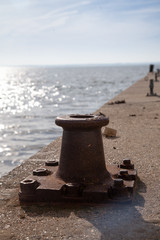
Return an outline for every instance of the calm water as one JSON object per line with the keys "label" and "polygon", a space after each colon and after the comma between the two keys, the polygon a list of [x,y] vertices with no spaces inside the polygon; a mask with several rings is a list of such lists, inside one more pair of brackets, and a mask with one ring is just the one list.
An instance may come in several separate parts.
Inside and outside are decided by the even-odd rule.
{"label": "calm water", "polygon": [[0,175],[3,175],[38,151],[42,147],[46,145],[61,135],[61,129],[55,125],[54,121],[56,116],[64,114],[79,113],[92,113],[106,102],[141,78],[147,74],[148,70],[148,65],[144,66],[106,66],[84,67],[0,67],[0,80],[1,84],[0,89]]}

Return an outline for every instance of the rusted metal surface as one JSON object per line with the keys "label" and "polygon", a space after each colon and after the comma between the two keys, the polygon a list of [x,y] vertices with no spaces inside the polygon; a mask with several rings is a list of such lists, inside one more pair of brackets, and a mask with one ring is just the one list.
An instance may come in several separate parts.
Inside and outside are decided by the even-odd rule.
{"label": "rusted metal surface", "polygon": [[134,170],[134,166],[129,159],[124,159],[121,165],[105,165],[105,161],[101,133],[101,127],[107,125],[110,119],[100,114],[99,116],[91,115],[75,115],[59,117],[56,120],[56,124],[63,128],[63,134],[60,161],[47,161],[44,168],[34,169],[32,175],[28,176],[25,180],[21,181],[20,186],[19,198],[21,202],[66,202],[70,201],[87,202],[101,202],[106,203],[107,201],[120,202],[131,201],[136,178],[136,170]]}
{"label": "rusted metal surface", "polygon": [[46,168],[50,174],[46,176],[42,176],[32,175],[28,176],[25,180],[21,181],[20,186],[20,190],[19,197],[21,202],[64,202],[68,201],[89,202],[98,202],[107,203],[108,201],[119,202],[127,202],[132,200],[132,197],[135,186],[136,179],[137,175],[136,170],[132,169],[127,170],[122,168],[118,165],[112,164],[114,165],[107,165],[107,169],[111,176],[113,182],[109,185],[107,181],[102,184],[94,184],[74,183],[66,182],[61,179],[57,178],[56,174],[59,166],[46,166]]}
{"label": "rusted metal surface", "polygon": [[105,165],[104,151],[103,148],[101,132],[101,127],[106,125],[109,123],[109,119],[106,117],[101,115],[97,116],[91,115],[72,115],[68,116],[58,117],[55,123],[63,128],[63,134],[61,151],[60,160],[57,176],[64,180],[68,182],[89,183],[96,183],[103,182],[107,177],[110,182],[110,176],[107,171]]}

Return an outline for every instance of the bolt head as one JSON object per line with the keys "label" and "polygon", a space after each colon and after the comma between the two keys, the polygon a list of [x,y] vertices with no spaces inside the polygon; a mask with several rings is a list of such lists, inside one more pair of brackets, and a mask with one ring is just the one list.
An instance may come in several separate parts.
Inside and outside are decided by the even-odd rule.
{"label": "bolt head", "polygon": [[128,171],[126,170],[120,170],[119,174],[120,172],[120,175],[125,176],[123,175],[128,175]]}
{"label": "bolt head", "polygon": [[131,164],[131,160],[129,159],[123,159],[123,164],[126,165],[130,165]]}
{"label": "bolt head", "polygon": [[123,179],[115,179],[114,182],[114,187],[121,188],[119,187],[123,187]]}
{"label": "bolt head", "polygon": [[48,166],[58,166],[58,161],[54,160],[49,160],[45,162],[45,165]]}
{"label": "bolt head", "polygon": [[25,193],[28,194],[26,193],[31,193],[36,190],[36,189],[38,186],[39,185],[37,181],[32,179],[25,179],[20,182],[20,186],[21,192]]}
{"label": "bolt head", "polygon": [[48,173],[47,169],[43,168],[41,168],[33,170],[33,175],[41,176],[45,176],[49,174]]}

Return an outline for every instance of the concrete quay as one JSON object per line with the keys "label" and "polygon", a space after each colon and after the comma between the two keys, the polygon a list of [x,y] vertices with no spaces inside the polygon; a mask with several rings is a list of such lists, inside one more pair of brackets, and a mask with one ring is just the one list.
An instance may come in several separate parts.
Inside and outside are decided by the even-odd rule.
{"label": "concrete quay", "polygon": [[[88,204],[82,205],[78,204],[56,205],[52,204],[47,206],[43,204],[35,205],[25,205],[21,206],[18,199],[19,183],[24,178],[32,173],[33,169],[44,165],[45,160],[58,160],[59,158],[61,143],[61,137],[51,143],[29,159],[24,163],[0,179],[0,240],[33,240],[62,239],[66,240],[83,239],[88,240],[92,239],[97,240],[101,239],[106,240],[160,240],[160,139],[160,96],[160,82],[154,82],[154,91],[158,95],[146,97],[147,92],[149,92],[149,80],[154,77],[154,73],[149,73],[146,77],[140,80],[100,108],[96,113],[100,112],[109,117],[110,121],[108,126],[117,130],[117,138],[107,138],[103,135],[103,140],[106,164],[113,163],[118,163],[125,158],[130,158],[134,164],[138,172],[138,180],[134,198],[132,204],[113,204],[109,203],[103,204]],[[115,104],[115,101],[120,101],[125,100],[124,104]]]}

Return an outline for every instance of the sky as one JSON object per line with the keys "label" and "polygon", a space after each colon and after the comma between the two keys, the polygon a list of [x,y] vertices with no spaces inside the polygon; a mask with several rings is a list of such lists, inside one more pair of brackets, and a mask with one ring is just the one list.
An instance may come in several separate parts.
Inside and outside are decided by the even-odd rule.
{"label": "sky", "polygon": [[81,64],[143,63],[151,63],[160,62],[160,0],[68,0],[0,0],[0,65],[50,65]]}

